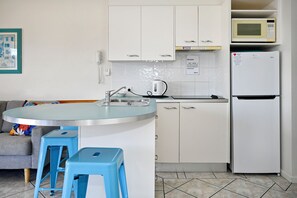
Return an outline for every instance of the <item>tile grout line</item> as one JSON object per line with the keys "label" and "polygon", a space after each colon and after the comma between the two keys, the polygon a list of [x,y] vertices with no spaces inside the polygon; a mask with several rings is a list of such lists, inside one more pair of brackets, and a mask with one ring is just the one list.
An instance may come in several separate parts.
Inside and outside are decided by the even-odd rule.
{"label": "tile grout line", "polygon": [[273,185],[265,191],[262,196],[259,197],[261,198],[275,185]]}

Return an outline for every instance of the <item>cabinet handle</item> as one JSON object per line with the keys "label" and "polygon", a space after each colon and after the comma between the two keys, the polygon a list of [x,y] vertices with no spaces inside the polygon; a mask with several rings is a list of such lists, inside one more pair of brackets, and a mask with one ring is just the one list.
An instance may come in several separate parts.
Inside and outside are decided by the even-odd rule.
{"label": "cabinet handle", "polygon": [[167,54],[164,54],[159,56],[163,57],[173,57],[171,55]]}
{"label": "cabinet handle", "polygon": [[159,139],[158,138],[158,135],[155,135],[155,140]]}
{"label": "cabinet handle", "polygon": [[213,43],[213,41],[209,40],[203,40],[200,42],[205,43]]}
{"label": "cabinet handle", "polygon": [[126,56],[131,57],[139,57],[139,55],[133,54],[129,55],[129,54]]}
{"label": "cabinet handle", "polygon": [[175,107],[163,107],[167,110],[174,110],[178,108]]}
{"label": "cabinet handle", "polygon": [[155,115],[155,119],[158,119],[158,115]]}
{"label": "cabinet handle", "polygon": [[183,107],[183,109],[189,110],[190,109],[197,109],[194,107]]}
{"label": "cabinet handle", "polygon": [[195,43],[197,41],[193,40],[185,40],[185,43]]}
{"label": "cabinet handle", "polygon": [[157,162],[158,158],[158,155],[155,155],[155,159]]}

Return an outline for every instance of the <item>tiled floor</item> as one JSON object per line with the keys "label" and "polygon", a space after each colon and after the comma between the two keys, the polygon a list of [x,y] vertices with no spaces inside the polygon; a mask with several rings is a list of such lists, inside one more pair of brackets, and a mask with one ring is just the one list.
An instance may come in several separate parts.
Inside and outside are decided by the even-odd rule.
{"label": "tiled floor", "polygon": [[194,198],[192,197],[205,198],[209,197],[216,198],[291,198],[297,198],[297,184],[293,184],[289,182],[281,176],[273,175],[238,174],[233,174],[229,172],[225,173],[217,173],[213,172],[205,173],[175,172],[171,173],[165,172],[157,172],[156,175],[155,192],[156,198]]}
{"label": "tiled floor", "polygon": [[[217,198],[254,198],[258,197],[269,198],[297,198],[297,184],[293,184],[289,182],[282,177],[279,177],[275,175],[263,175],[237,174],[235,175],[231,173],[185,173],[183,172],[175,173],[156,172],[155,198],[191,198],[195,197],[202,198],[210,197]],[[34,193],[34,188],[36,172],[32,170],[31,178],[31,182],[27,184],[24,183],[23,171],[19,170],[0,170],[0,198],[32,198]],[[39,194],[39,198],[56,198],[61,197],[61,193],[57,192],[54,196],[49,196],[49,192],[44,192]],[[58,187],[61,187],[63,178],[59,176],[58,183]],[[44,186],[48,186],[49,181],[45,181]]]}

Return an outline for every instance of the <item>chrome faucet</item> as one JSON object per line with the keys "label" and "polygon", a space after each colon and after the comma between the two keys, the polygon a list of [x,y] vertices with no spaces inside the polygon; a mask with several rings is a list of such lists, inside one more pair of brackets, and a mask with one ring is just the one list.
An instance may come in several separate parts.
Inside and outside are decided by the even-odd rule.
{"label": "chrome faucet", "polygon": [[113,90],[109,90],[105,92],[105,98],[103,104],[103,105],[107,106],[110,105],[111,100],[110,98],[115,94],[119,92],[120,90],[125,89],[126,89],[126,86],[124,86],[115,91]]}

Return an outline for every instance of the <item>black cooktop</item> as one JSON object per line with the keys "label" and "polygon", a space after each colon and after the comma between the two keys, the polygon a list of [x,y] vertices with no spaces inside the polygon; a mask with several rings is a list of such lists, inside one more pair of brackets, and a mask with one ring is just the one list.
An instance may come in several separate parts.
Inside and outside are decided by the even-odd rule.
{"label": "black cooktop", "polygon": [[174,99],[218,99],[219,97],[215,95],[208,96],[204,95],[176,95],[171,97]]}

